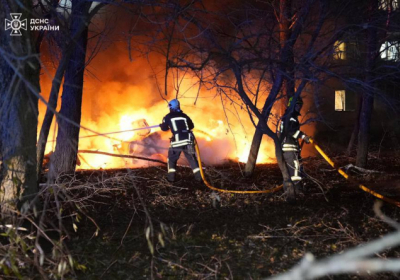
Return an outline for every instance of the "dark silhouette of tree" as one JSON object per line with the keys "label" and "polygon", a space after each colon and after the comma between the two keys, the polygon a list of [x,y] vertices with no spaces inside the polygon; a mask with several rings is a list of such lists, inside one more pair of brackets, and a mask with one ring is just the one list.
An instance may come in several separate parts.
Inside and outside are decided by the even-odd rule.
{"label": "dark silhouette of tree", "polygon": [[[279,37],[280,47],[283,49],[286,43],[289,39],[291,35],[291,27],[293,14],[292,13],[292,0],[283,0],[279,2],[279,11],[277,11],[278,16]],[[280,108],[279,112],[282,116],[284,111],[288,98],[293,96],[295,88],[295,83],[293,75],[294,67],[294,58],[293,51],[292,47],[287,50],[288,53],[284,76],[284,80],[282,86],[282,90],[285,96],[278,102],[281,102],[280,106],[276,106]],[[262,140],[263,134],[260,128],[261,124],[258,124],[253,137],[249,154],[248,159],[246,163],[244,172],[246,176],[251,176],[254,171],[260,147]]]}
{"label": "dark silhouette of tree", "polygon": [[[290,189],[291,181],[283,157],[280,140],[274,126],[269,123],[272,107],[280,106],[277,102],[282,96],[282,87],[286,78],[287,84],[286,91],[298,98],[310,79],[312,72],[312,66],[322,53],[328,51],[327,46],[333,45],[335,36],[317,48],[315,44],[326,19],[326,8],[323,1],[298,1],[295,20],[290,26],[290,32],[286,32],[282,38],[289,37],[284,41],[279,39],[281,33],[275,19],[274,11],[269,5],[263,6],[259,3],[255,6],[246,3],[239,7],[234,6],[225,13],[221,11],[210,13],[206,8],[201,12],[199,7],[182,9],[178,22],[187,21],[187,34],[182,36],[181,45],[186,45],[187,52],[178,52],[173,55],[169,53],[169,66],[180,68],[188,68],[195,72],[197,77],[201,77],[201,83],[215,86],[224,97],[233,102],[239,98],[254,124],[258,120],[257,130],[260,136],[266,134],[272,139],[275,145],[275,154],[284,179],[285,185]],[[298,84],[296,92],[293,92],[294,79],[290,77],[296,68],[301,74],[297,77]],[[298,50],[297,64],[293,65],[294,58],[293,49],[296,43]],[[270,90],[266,99],[261,98],[266,89],[266,84]],[[253,88],[249,84],[259,84]],[[259,143],[253,144],[258,149]],[[214,22],[211,27],[208,22]],[[201,71],[208,71],[202,75]],[[176,40],[180,39],[177,35]]]}
{"label": "dark silhouette of tree", "polygon": [[360,111],[358,140],[357,157],[356,165],[363,168],[367,165],[369,143],[371,122],[376,84],[375,82],[376,76],[376,62],[379,56],[379,47],[377,19],[379,10],[378,8],[379,0],[369,0],[367,8],[368,9],[368,13],[367,43],[366,63],[365,88],[363,94]]}
{"label": "dark silhouette of tree", "polygon": [[[368,34],[368,41],[376,41],[365,45],[366,53],[371,54],[370,58],[376,60],[379,55],[379,43],[375,39],[374,27],[366,22],[368,6],[364,1],[335,1],[327,1],[306,0],[304,1],[279,1],[280,8],[260,3],[232,4],[226,12],[214,7],[212,12],[205,6],[194,4],[184,9],[173,1],[166,7],[178,12],[178,16],[172,19],[176,24],[169,23],[168,27],[186,26],[178,32],[171,32],[167,34],[175,34],[174,44],[179,45],[179,51],[174,51],[174,47],[169,45],[167,66],[181,69],[190,68],[200,79],[200,83],[218,88],[218,92],[231,102],[243,105],[256,128],[248,163],[245,172],[250,175],[254,169],[262,136],[266,133],[273,141],[276,148],[276,157],[285,181],[290,185],[282,155],[280,142],[286,135],[284,130],[279,137],[272,121],[271,113],[281,114],[288,97],[298,98],[308,86],[314,96],[318,97],[319,93],[311,88],[322,85],[330,78],[338,79],[348,87],[363,93],[363,103],[360,118],[360,145],[360,154],[365,154],[364,143],[369,133],[366,129],[369,124],[372,107],[373,93],[376,89],[374,82],[377,76],[373,62],[368,59],[360,59],[355,66],[350,58],[340,63],[333,61],[337,42],[355,36],[362,40],[364,34]],[[261,98],[262,91],[259,86],[251,88],[250,84],[257,85],[269,85],[268,95],[266,99]],[[376,15],[378,10],[377,3],[369,9]],[[169,37],[165,35],[164,40],[168,41]],[[158,37],[152,42],[162,40]],[[368,65],[360,65],[366,61]]]}
{"label": "dark silhouette of tree", "polygon": [[[72,0],[70,20],[70,26],[71,34],[77,34],[83,24],[85,27],[81,33],[76,38],[75,45],[72,51],[67,65],[65,71],[62,99],[60,114],[74,122],[80,125],[81,117],[82,98],[83,88],[84,74],[86,63],[86,54],[88,35],[89,9],[93,3],[81,0]],[[50,173],[54,175],[66,172],[71,172],[75,171],[77,158],[78,142],[80,128],[62,118],[58,118],[58,130],[56,146],[50,169]]]}
{"label": "dark silhouette of tree", "polygon": [[[0,131],[0,147],[1,167],[0,178],[1,184],[0,199],[2,215],[14,210],[29,209],[36,196],[38,189],[36,171],[36,136],[38,120],[38,108],[39,78],[40,68],[38,56],[31,32],[20,29],[22,36],[10,36],[10,30],[5,31],[2,27],[0,33],[0,118],[1,122]],[[20,20],[30,19],[32,10],[31,1],[23,0],[18,2],[10,0],[1,0],[0,21],[4,23],[11,13],[22,13]]]}
{"label": "dark silhouette of tree", "polygon": [[398,12],[394,10],[393,1],[385,1],[372,0],[368,1],[355,2],[358,14],[348,15],[346,19],[346,25],[352,25],[352,31],[348,34],[344,34],[343,39],[349,42],[356,39],[358,42],[359,53],[355,59],[354,54],[354,50],[348,50],[347,56],[349,57],[345,67],[348,69],[346,73],[341,73],[341,78],[348,88],[352,88],[359,94],[356,112],[356,119],[347,150],[349,156],[353,147],[357,142],[357,155],[356,162],[357,166],[365,168],[367,164],[368,158],[369,145],[371,136],[371,125],[374,108],[374,100],[377,98],[381,100],[389,110],[396,107],[389,104],[397,102],[389,97],[390,93],[385,91],[383,84],[399,83],[393,79],[394,75],[398,74],[398,68],[395,62],[390,59],[381,59],[381,52],[387,52],[387,48],[379,49],[390,37],[390,32],[398,28],[397,21],[392,22]]}
{"label": "dark silhouette of tree", "polygon": [[[78,48],[80,52],[86,52],[79,43],[83,43],[78,39],[82,40],[82,36],[87,36],[87,31],[90,20],[104,5],[102,4],[97,4],[90,12],[87,17],[75,22],[74,30],[73,28],[67,30],[62,41],[57,43],[61,46],[61,57],[54,78],[53,78],[51,90],[45,115],[40,132],[37,147],[37,171],[39,177],[40,175],[47,141],[54,115],[54,111],[57,105],[61,84],[66,70],[75,49]],[[70,66],[69,71],[71,74],[75,71],[71,68],[78,65],[76,64]],[[71,23],[74,17],[70,17],[67,22]],[[82,109],[77,107],[73,111],[79,111]],[[70,115],[65,117],[70,118]],[[78,125],[80,123],[75,121]],[[59,17],[59,14],[55,15]],[[80,74],[84,74],[81,71]],[[73,87],[73,84],[69,85]],[[78,142],[78,139],[74,140]]]}

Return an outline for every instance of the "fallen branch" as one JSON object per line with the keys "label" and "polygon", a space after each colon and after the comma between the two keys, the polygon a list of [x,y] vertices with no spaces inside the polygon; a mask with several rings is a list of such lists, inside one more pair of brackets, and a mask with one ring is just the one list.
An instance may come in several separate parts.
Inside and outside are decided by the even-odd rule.
{"label": "fallen branch", "polygon": [[329,275],[336,275],[350,273],[359,273],[367,275],[371,273],[386,272],[400,272],[400,260],[396,259],[388,259],[384,260],[380,259],[365,259],[343,260],[338,261],[333,259],[324,261],[315,261],[314,256],[308,252],[299,265],[289,272],[276,277],[270,278],[268,279],[281,280],[291,280],[314,279]]}
{"label": "fallen branch", "polygon": [[167,163],[163,161],[149,158],[136,156],[131,155],[117,154],[110,153],[98,151],[92,150],[78,150],[78,153],[85,153],[98,154],[110,156],[116,157],[127,158],[131,158],[136,159],[143,160],[160,163],[166,165],[167,165]]}
{"label": "fallen branch", "polygon": [[[306,253],[304,258],[300,262],[288,272],[269,278],[271,280],[302,280],[315,279],[329,275],[337,275],[349,273],[368,274],[382,272],[400,272],[400,259],[389,259],[367,258],[370,256],[378,253],[384,250],[400,245],[400,230],[386,235],[378,239],[348,250],[342,253],[320,260],[316,260],[314,256],[310,253]],[[376,215],[382,219],[383,215],[379,208],[381,204],[376,204],[374,208]],[[398,223],[390,219],[389,223],[396,228],[400,227]],[[383,219],[387,222],[388,218]]]}
{"label": "fallen branch", "polygon": [[[127,158],[131,158],[136,159],[143,160],[160,163],[166,165],[167,165],[167,163],[163,161],[149,158],[137,156],[121,154],[116,154],[104,152],[96,150],[78,150],[78,153],[85,153],[98,154],[116,157]],[[178,164],[179,167],[192,168],[190,167],[191,166]],[[204,166],[203,169],[206,169]]]}
{"label": "fallen branch", "polygon": [[354,169],[361,173],[372,174],[384,173],[384,172],[373,170],[366,169],[359,167],[353,165],[353,164],[349,164],[347,165],[341,168],[343,168],[347,173],[349,169]]}

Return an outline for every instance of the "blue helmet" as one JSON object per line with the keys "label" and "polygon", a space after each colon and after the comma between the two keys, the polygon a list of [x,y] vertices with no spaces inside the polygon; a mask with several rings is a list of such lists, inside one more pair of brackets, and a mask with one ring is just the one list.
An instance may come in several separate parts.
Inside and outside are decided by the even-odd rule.
{"label": "blue helmet", "polygon": [[176,99],[174,99],[170,101],[168,105],[168,107],[171,109],[169,110],[176,111],[180,111],[180,104],[178,100]]}

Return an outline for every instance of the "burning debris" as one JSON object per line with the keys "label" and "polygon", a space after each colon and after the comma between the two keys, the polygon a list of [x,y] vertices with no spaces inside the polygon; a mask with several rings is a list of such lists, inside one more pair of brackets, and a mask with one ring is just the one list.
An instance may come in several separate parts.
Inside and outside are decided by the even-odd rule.
{"label": "burning debris", "polygon": [[[138,58],[133,65],[124,59],[117,57],[115,70],[104,69],[100,75],[102,82],[89,79],[85,80],[82,107],[82,126],[101,133],[130,130],[136,128],[159,124],[168,110],[167,103],[154,93],[154,83],[147,77],[152,74],[147,61]],[[194,132],[202,150],[204,161],[210,164],[217,164],[229,160],[246,161],[250,150],[251,139],[255,129],[253,123],[249,120],[247,111],[235,104],[229,104],[207,97],[198,99],[194,107],[193,103],[197,95],[197,89],[193,86],[194,82],[188,79],[181,82],[180,92],[185,92],[185,97],[180,99],[181,105],[184,111],[189,113],[196,124]],[[152,128],[138,132],[125,132],[109,136],[114,139],[99,136],[79,139],[79,150],[94,150],[112,153],[131,154],[129,144],[133,142],[131,149],[146,156],[160,157],[155,154],[166,155],[165,150],[155,147],[168,148],[170,135]],[[82,160],[79,169],[87,169],[135,167],[143,165],[142,161],[127,161],[102,155],[88,154],[83,155],[87,163]],[[106,60],[111,51],[114,55],[122,52],[123,44],[116,44],[98,55],[91,63],[92,67],[100,69],[104,68],[100,62]],[[259,152],[258,163],[274,162],[274,147],[270,142],[265,141]],[[43,93],[50,92],[51,81],[43,76],[42,85]],[[115,79],[119,77],[130,77],[136,81],[142,81],[132,85],[125,80]],[[212,96],[216,94],[213,90],[202,89],[200,93],[204,96]],[[55,139],[57,134],[57,126],[50,129],[49,139]],[[94,134],[81,129],[79,137],[83,137]],[[46,154],[51,151],[54,145],[48,144],[46,148]],[[40,104],[40,114],[43,115],[46,107]],[[149,145],[151,152],[147,151],[145,146],[140,147],[141,144]],[[149,136],[156,132],[158,135]],[[131,76],[135,73],[135,78]]]}

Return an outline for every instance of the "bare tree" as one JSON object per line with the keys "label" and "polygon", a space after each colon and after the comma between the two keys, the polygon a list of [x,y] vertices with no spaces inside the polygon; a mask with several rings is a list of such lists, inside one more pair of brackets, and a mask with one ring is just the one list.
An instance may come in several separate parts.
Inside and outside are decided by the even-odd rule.
{"label": "bare tree", "polygon": [[[344,72],[336,72],[346,87],[355,91],[359,94],[358,102],[356,112],[356,118],[354,127],[347,150],[347,154],[349,155],[354,144],[358,142],[357,149],[357,165],[364,168],[367,164],[370,138],[371,138],[371,125],[375,99],[380,99],[390,111],[396,108],[390,104],[394,102],[389,97],[390,93],[386,92],[384,84],[399,83],[393,79],[394,75],[398,74],[398,68],[394,62],[389,59],[381,59],[381,52],[388,52],[390,47],[381,47],[391,36],[391,32],[399,27],[393,23],[393,18],[395,14],[393,1],[383,1],[383,2],[371,0],[366,2],[364,1],[355,2],[359,12],[357,15],[347,15],[346,21],[345,25],[351,25],[351,32],[344,34],[341,39],[349,45],[357,46],[358,50],[350,49],[346,51],[347,60],[344,66],[348,70]],[[381,3],[386,3],[383,7]],[[356,56],[354,52],[358,52]]]}
{"label": "bare tree", "polygon": [[[86,52],[88,36],[88,28],[89,10],[92,3],[87,1],[73,0],[71,9],[70,24],[71,34],[76,34],[83,24],[86,27],[76,39],[76,44],[72,51],[70,58],[66,67],[64,81],[61,108],[60,113],[74,122],[80,124],[81,118],[81,112],[84,74],[86,61]],[[73,172],[75,169],[77,157],[79,130],[81,129],[59,117],[58,122],[58,130],[56,147],[50,168],[50,174],[55,175],[64,172]]]}
{"label": "bare tree", "polygon": [[[79,39],[82,40],[83,36],[87,36],[87,31],[90,20],[104,5],[102,4],[98,4],[89,12],[86,18],[82,18],[79,22],[75,24],[74,28],[65,32],[63,41],[58,43],[61,47],[61,57],[55,75],[53,79],[47,108],[40,132],[37,147],[37,170],[38,176],[40,176],[45,150],[46,145],[52,121],[54,116],[54,112],[57,105],[61,84],[68,66],[75,49],[75,57],[77,51],[86,54],[86,50],[82,48],[83,46],[79,44]],[[81,108],[75,107],[74,110],[80,112]],[[73,18],[69,17],[66,22],[70,22]],[[73,71],[70,65],[69,72]],[[80,121],[78,122],[74,119],[75,123],[80,123]],[[61,16],[60,14],[56,14],[56,16]],[[72,117],[67,115],[66,117],[70,118]],[[79,74],[83,75],[83,71]]]}
{"label": "bare tree", "polygon": [[[218,88],[220,93],[231,102],[236,102],[245,109],[257,130],[257,141],[253,141],[253,165],[255,161],[262,135],[266,134],[272,139],[275,145],[275,154],[287,188],[293,188],[282,153],[281,140],[276,129],[276,124],[272,124],[270,116],[273,109],[279,106],[279,100],[288,93],[298,98],[306,86],[319,70],[312,66],[320,59],[320,55],[330,51],[336,36],[329,36],[323,44],[317,46],[316,42],[321,44],[320,34],[327,17],[325,1],[296,1],[296,11],[295,19],[290,25],[290,32],[286,30],[282,36],[279,25],[275,19],[274,9],[267,5],[259,4],[254,7],[250,4],[237,7],[232,7],[232,11],[209,13],[205,7],[202,14],[199,7],[194,6],[190,9],[185,9],[180,15],[179,23],[186,22],[185,27],[191,25],[192,29],[186,28],[188,34],[179,36],[186,38],[182,42],[191,51],[182,56],[182,52],[170,56],[170,67],[188,68],[195,72],[198,77],[202,77],[201,82]],[[295,58],[293,50],[297,42],[298,53]],[[286,89],[282,95],[282,88],[286,79]],[[294,93],[294,82],[297,81],[297,89]],[[208,22],[214,22],[213,26],[209,26]],[[208,72],[202,75],[200,71]],[[293,78],[296,70],[296,79]],[[247,12],[243,13],[244,8]],[[297,63],[293,64],[296,59]]]}
{"label": "bare tree", "polygon": [[367,43],[366,64],[365,87],[361,104],[359,122],[358,144],[357,153],[357,159],[356,164],[360,167],[365,168],[367,164],[370,133],[370,126],[373,109],[376,74],[375,70],[376,66],[376,62],[379,56],[377,16],[379,3],[378,0],[370,0],[367,7],[368,13]]}
{"label": "bare tree", "polygon": [[[276,11],[278,24],[279,32],[279,40],[281,49],[283,49],[291,36],[292,21],[293,17],[292,8],[292,0],[284,0],[279,2],[279,11]],[[295,84],[293,73],[294,69],[294,61],[293,46],[287,49],[287,63],[285,64],[284,75],[284,80],[282,84],[282,89],[283,95],[278,106],[278,110],[281,116],[283,114],[288,98],[294,96]],[[255,168],[260,147],[262,140],[263,134],[260,128],[261,124],[258,124],[252,140],[251,146],[247,162],[246,163],[244,172],[246,176],[251,176],[253,173]]]}
{"label": "bare tree", "polygon": [[[9,31],[0,28],[0,114],[1,118],[0,137],[0,145],[1,167],[0,178],[1,182],[0,201],[2,205],[1,212],[4,214],[12,210],[21,210],[22,205],[29,206],[34,199],[38,189],[36,171],[36,159],[35,155],[36,147],[36,136],[38,120],[38,98],[31,91],[39,92],[39,73],[40,69],[38,57],[31,32],[20,29],[22,36],[10,36]],[[26,20],[25,28],[31,17],[32,10],[31,1],[24,0],[20,2],[1,0],[0,20],[2,23],[9,19],[10,13],[22,13],[20,20]]]}

